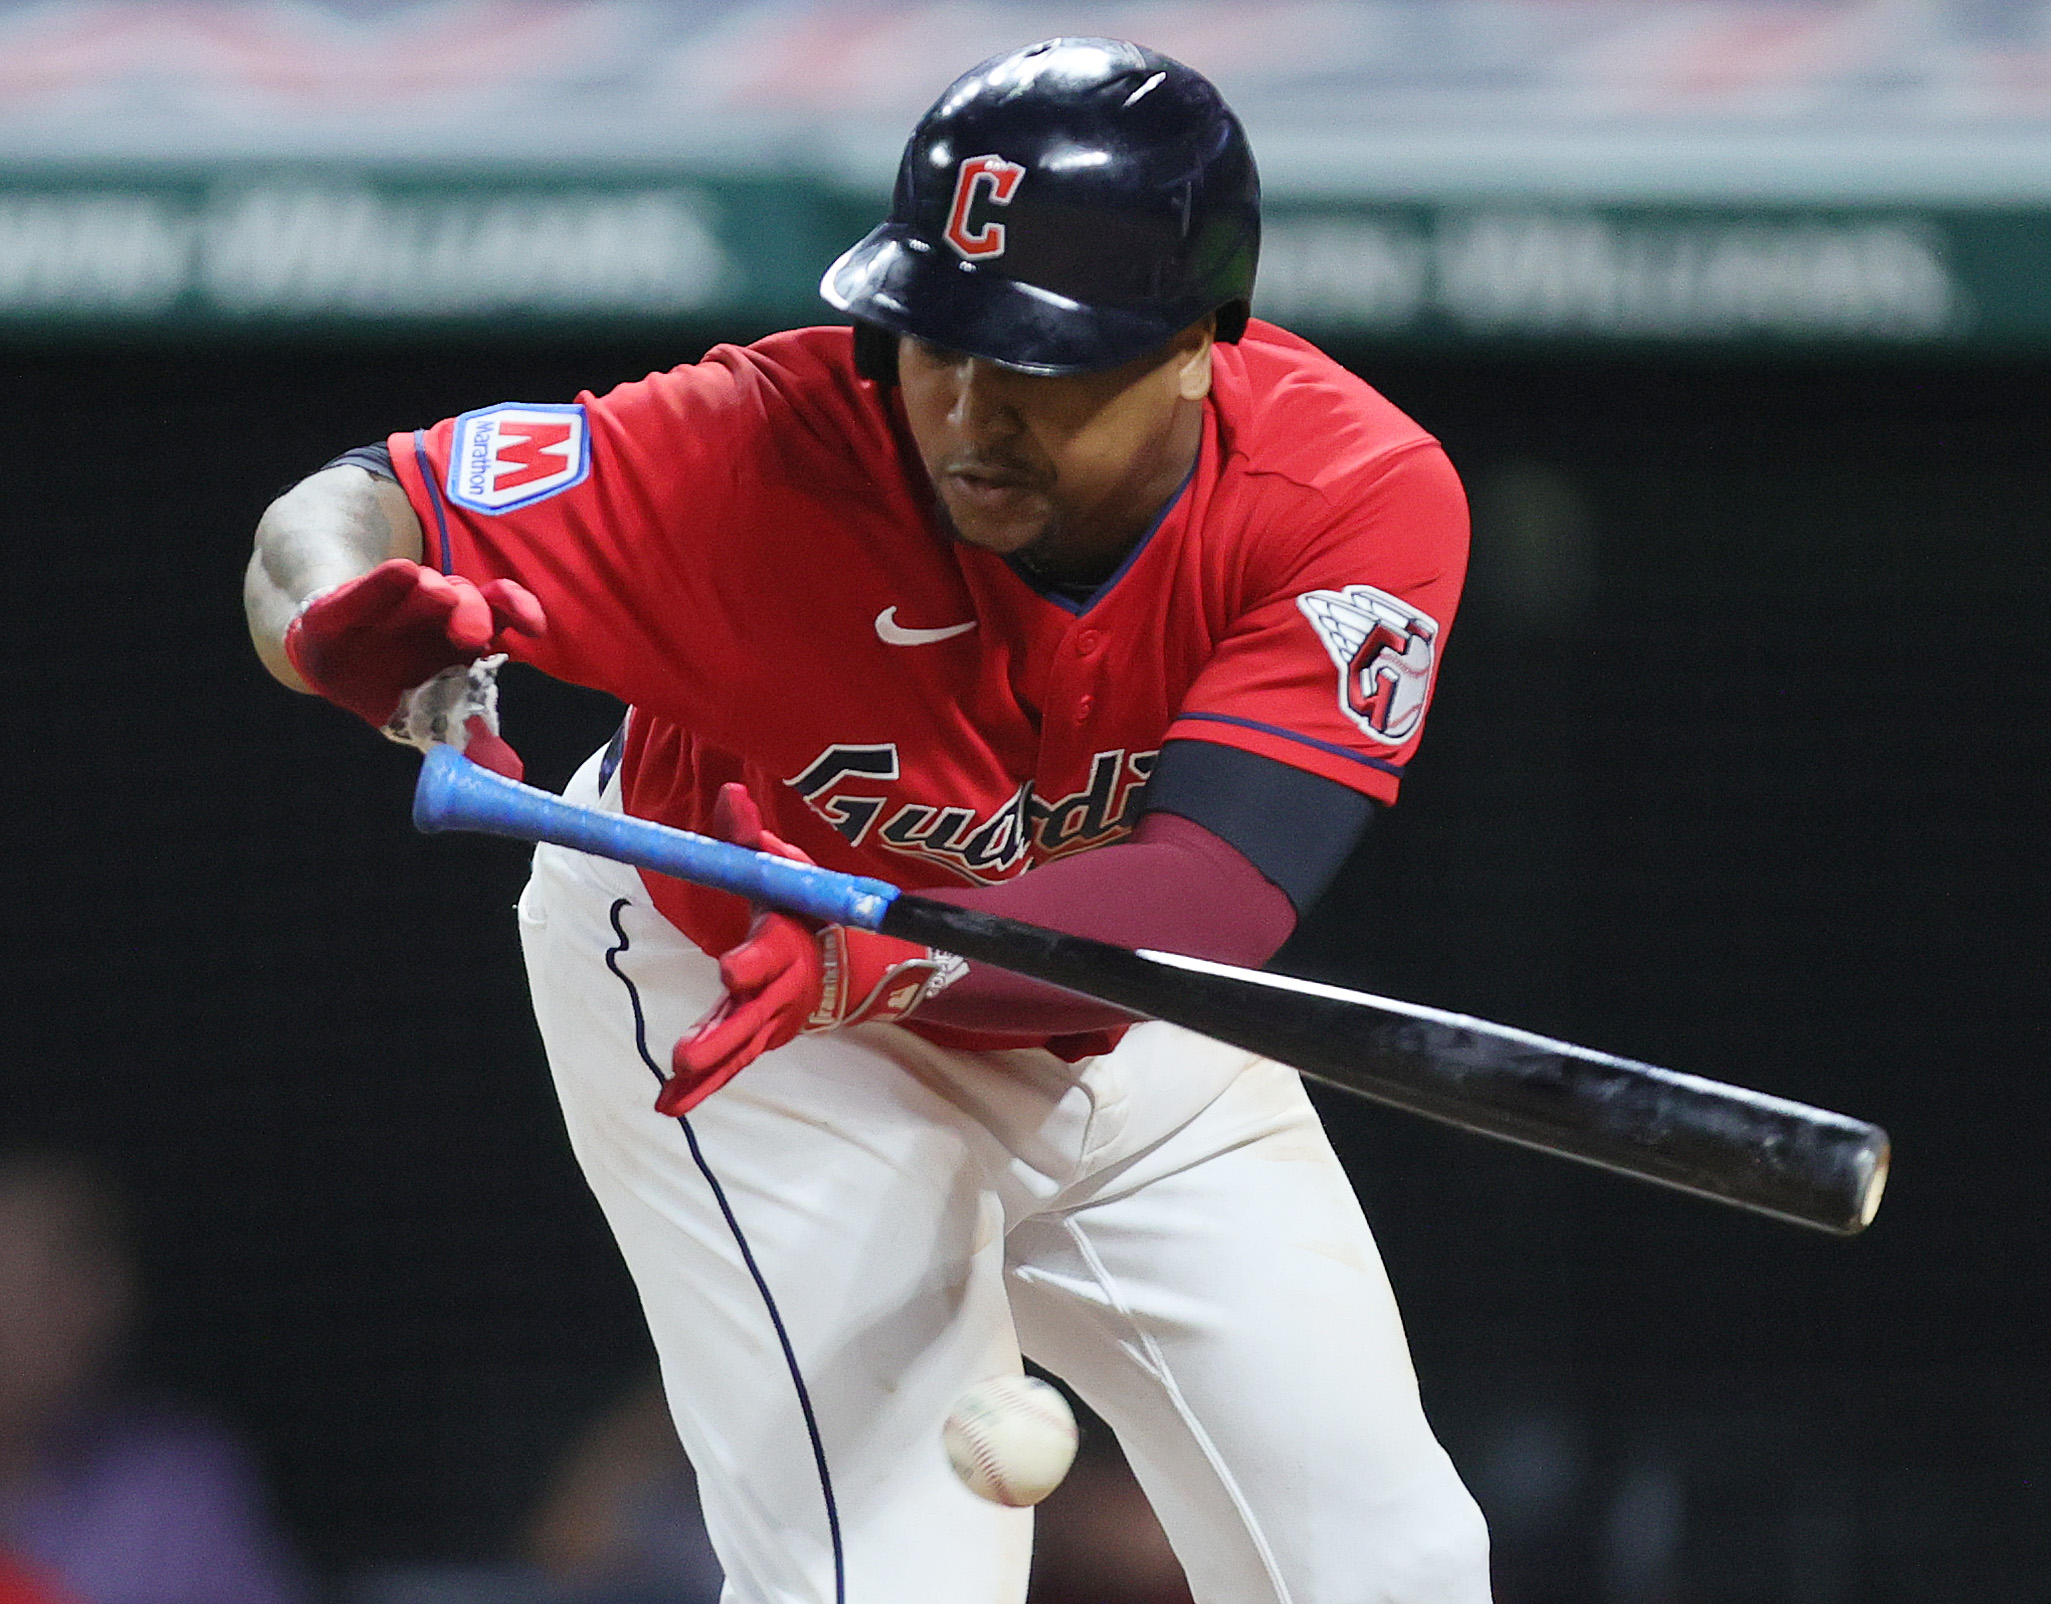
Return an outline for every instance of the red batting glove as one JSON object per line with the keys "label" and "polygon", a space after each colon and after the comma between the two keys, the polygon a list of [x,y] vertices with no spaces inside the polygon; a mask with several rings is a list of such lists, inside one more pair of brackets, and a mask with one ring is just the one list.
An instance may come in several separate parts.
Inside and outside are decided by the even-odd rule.
{"label": "red batting glove", "polygon": [[537,638],[546,632],[546,619],[538,600],[517,582],[501,579],[482,586],[405,559],[391,559],[356,579],[315,595],[303,603],[284,634],[284,651],[310,688],[382,729],[392,718],[404,694],[446,670],[502,648],[507,633]]}
{"label": "red batting glove", "polygon": [[[658,1113],[682,1116],[763,1053],[787,1044],[797,1035],[901,1018],[967,970],[959,959],[907,941],[837,925],[819,927],[789,914],[760,910],[745,940],[719,958],[726,996],[672,1051],[672,1074],[655,1101]],[[715,811],[713,832],[737,844],[809,864],[810,858],[763,828],[758,810],[742,785],[723,786]]]}

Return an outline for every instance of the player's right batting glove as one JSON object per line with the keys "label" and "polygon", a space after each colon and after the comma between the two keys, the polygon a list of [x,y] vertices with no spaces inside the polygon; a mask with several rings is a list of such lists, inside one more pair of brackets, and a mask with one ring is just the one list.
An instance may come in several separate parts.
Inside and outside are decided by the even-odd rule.
{"label": "player's right batting glove", "polygon": [[[657,1111],[673,1117],[686,1113],[763,1053],[785,1045],[799,1034],[899,1019],[967,971],[959,959],[907,941],[838,925],[823,926],[780,912],[760,910],[744,940],[719,958],[726,997],[674,1047],[671,1076],[656,1100]],[[737,844],[807,863],[808,856],[767,831],[746,788],[731,783],[723,788],[714,813],[714,833]]]}
{"label": "player's right batting glove", "polygon": [[514,581],[500,579],[482,586],[405,559],[391,559],[356,579],[307,597],[289,624],[283,642],[286,655],[310,688],[404,743],[422,747],[442,741],[457,745],[472,759],[518,780],[521,762],[497,732],[495,662],[477,663],[514,634],[536,639],[546,632],[546,618],[536,597]]}

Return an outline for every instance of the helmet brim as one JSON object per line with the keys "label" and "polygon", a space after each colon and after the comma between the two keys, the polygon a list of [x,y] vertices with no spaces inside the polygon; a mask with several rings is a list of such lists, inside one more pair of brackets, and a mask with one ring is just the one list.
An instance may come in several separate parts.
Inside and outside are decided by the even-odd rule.
{"label": "helmet brim", "polygon": [[840,257],[821,279],[820,292],[829,305],[858,319],[1029,375],[1056,376],[1100,371],[1119,366],[1165,346],[1193,317],[1177,321],[1173,315],[1085,304],[966,261],[896,222],[885,222]]}

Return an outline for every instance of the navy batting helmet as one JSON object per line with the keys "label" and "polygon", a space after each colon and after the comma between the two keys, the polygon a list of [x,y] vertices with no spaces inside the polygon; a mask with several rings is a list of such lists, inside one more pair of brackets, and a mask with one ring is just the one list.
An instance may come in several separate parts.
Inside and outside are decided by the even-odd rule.
{"label": "navy batting helmet", "polygon": [[820,284],[824,299],[857,320],[857,361],[868,378],[894,375],[895,336],[909,335],[1031,374],[1068,374],[1111,368],[1159,347],[1188,325],[1215,311],[1220,339],[1235,340],[1244,329],[1259,247],[1259,179],[1242,127],[1210,82],[1191,68],[1130,43],[1098,38],[1059,38],[991,59],[957,80],[919,122],[902,156],[890,218],[835,262]]}

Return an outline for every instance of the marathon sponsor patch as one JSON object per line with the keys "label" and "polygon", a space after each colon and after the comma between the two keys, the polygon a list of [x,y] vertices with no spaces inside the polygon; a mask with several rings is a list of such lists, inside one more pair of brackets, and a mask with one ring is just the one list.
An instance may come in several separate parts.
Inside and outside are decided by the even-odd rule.
{"label": "marathon sponsor patch", "polygon": [[507,404],[464,414],[455,421],[446,484],[447,496],[452,503],[483,513],[501,513],[533,504],[575,486],[587,477],[590,464],[589,430],[584,408],[577,404]]}
{"label": "marathon sponsor patch", "polygon": [[1338,668],[1338,699],[1342,712],[1373,739],[1397,747],[1417,731],[1427,706],[1435,664],[1436,621],[1394,596],[1367,585],[1350,585],[1341,590],[1315,590],[1299,596],[1298,604]]}

